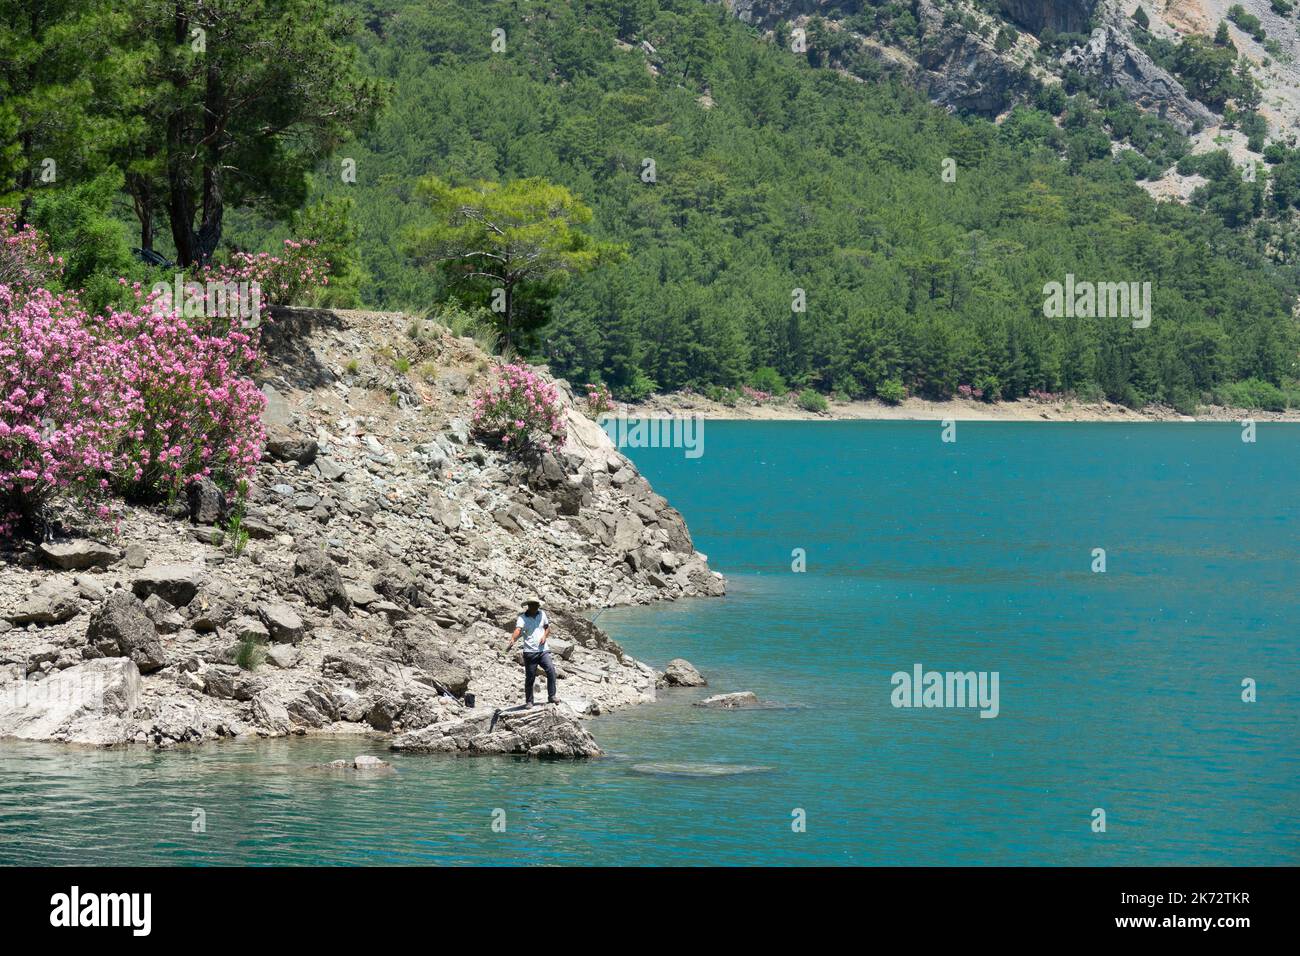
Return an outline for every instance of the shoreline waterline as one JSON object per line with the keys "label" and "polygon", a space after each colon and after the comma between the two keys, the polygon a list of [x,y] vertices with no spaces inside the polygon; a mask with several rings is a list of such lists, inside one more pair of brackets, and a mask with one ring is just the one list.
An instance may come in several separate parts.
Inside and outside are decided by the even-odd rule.
{"label": "shoreline waterline", "polygon": [[1239,423],[1247,419],[1257,423],[1300,423],[1300,409],[1289,409],[1283,412],[1214,406],[1201,409],[1194,415],[1184,415],[1166,406],[1149,406],[1141,411],[1112,403],[1045,402],[1029,400],[993,403],[957,398],[945,402],[910,398],[893,406],[879,401],[831,402],[826,412],[810,412],[784,399],[759,404],[727,405],[696,394],[671,393],[652,397],[642,402],[622,404],[609,414],[630,419],[641,417],[700,417],[707,421],[873,421],[1094,423],[1138,424],[1143,423]]}

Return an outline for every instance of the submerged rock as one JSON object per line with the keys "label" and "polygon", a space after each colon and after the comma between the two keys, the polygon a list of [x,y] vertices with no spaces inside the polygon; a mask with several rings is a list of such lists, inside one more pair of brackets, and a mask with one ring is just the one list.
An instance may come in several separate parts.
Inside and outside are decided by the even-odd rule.
{"label": "submerged rock", "polygon": [[636,763],[631,769],[634,773],[659,776],[694,777],[717,777],[770,772],[773,768],[768,766],[754,765],[677,762]]}
{"label": "submerged rock", "polygon": [[602,751],[571,708],[564,704],[526,709],[503,711],[470,718],[439,723],[399,736],[391,745],[391,750],[415,753],[454,753],[470,755],[515,754],[544,758],[584,758],[600,756]]}
{"label": "submerged rock", "polygon": [[749,691],[715,695],[696,702],[694,706],[707,708],[724,709],[735,709],[762,706],[757,695]]}
{"label": "submerged rock", "polygon": [[341,770],[372,771],[393,770],[392,764],[370,755],[357,755],[353,760],[339,759],[324,765],[326,769]]}

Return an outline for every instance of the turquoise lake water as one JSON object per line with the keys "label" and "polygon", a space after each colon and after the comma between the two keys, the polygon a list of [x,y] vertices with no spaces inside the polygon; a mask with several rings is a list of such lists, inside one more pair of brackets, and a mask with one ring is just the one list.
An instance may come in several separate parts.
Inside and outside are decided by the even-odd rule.
{"label": "turquoise lake water", "polygon": [[[1300,863],[1300,520],[1300,426],[1262,424],[1252,445],[1234,424],[959,424],[956,443],[942,443],[939,424],[709,422],[700,459],[669,449],[628,450],[654,485],[686,515],[698,546],[730,580],[727,598],[607,611],[598,620],[635,655],[658,665],[685,656],[710,678],[709,690],[664,692],[660,703],[589,722],[610,758],[583,764],[397,756],[393,774],[361,779],[309,769],[312,763],[380,749],[366,740],[237,742],[186,752],[76,752],[43,745],[0,743],[0,863],[447,864],[451,863],[1252,865]],[[999,714],[987,720],[976,709],[896,708],[890,676],[920,663],[926,670],[999,672]],[[792,709],[713,712],[690,706],[701,695],[746,689]],[[666,762],[766,769],[707,777],[646,772]],[[1244,678],[1257,681],[1257,702],[1242,702]],[[1106,572],[1092,572],[1096,547],[1106,551]],[[206,832],[192,833],[195,808],[205,811]],[[792,571],[793,549],[804,549],[806,571]],[[1105,811],[1106,832],[1092,832],[1097,808]]]}

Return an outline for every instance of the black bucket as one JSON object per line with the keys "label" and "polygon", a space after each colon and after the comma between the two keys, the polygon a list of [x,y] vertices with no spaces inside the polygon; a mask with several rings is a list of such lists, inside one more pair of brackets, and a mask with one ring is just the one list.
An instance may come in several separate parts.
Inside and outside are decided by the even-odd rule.
{"label": "black bucket", "polygon": [[475,695],[472,693],[466,693],[463,698],[464,705],[471,708],[475,707]]}

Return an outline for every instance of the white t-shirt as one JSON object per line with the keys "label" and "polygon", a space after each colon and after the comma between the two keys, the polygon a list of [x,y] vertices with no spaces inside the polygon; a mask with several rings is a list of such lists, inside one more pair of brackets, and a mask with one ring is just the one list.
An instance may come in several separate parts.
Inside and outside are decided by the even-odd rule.
{"label": "white t-shirt", "polygon": [[544,610],[539,609],[536,616],[521,615],[517,618],[516,627],[521,630],[522,648],[525,653],[536,653],[543,649],[540,640],[550,623]]}

